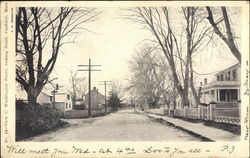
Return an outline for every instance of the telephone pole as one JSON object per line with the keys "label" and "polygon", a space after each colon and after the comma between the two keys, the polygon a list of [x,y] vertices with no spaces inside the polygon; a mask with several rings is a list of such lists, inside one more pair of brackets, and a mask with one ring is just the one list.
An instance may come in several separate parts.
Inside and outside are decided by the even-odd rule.
{"label": "telephone pole", "polygon": [[89,64],[87,65],[78,65],[78,67],[86,67],[84,68],[88,67],[88,69],[80,69],[77,71],[88,71],[89,73],[89,89],[88,104],[88,117],[91,117],[91,71],[100,71],[102,70],[92,69],[92,67],[97,67],[102,65],[91,65],[91,59],[89,59]]}
{"label": "telephone pole", "polygon": [[98,84],[100,85],[104,85],[105,93],[105,115],[107,111],[107,105],[106,92],[106,87],[107,85],[111,85],[111,82],[113,81],[98,81],[104,83],[102,84]]}

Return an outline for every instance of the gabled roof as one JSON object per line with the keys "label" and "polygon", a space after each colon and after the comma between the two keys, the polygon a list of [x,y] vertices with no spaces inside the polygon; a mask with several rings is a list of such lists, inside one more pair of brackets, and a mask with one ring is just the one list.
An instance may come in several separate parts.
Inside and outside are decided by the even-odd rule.
{"label": "gabled roof", "polygon": [[[93,91],[94,92],[102,96],[102,97],[106,97],[104,95],[99,92],[95,89],[92,89],[91,91],[91,95]],[[89,92],[84,95],[86,96],[90,95],[89,94]]]}

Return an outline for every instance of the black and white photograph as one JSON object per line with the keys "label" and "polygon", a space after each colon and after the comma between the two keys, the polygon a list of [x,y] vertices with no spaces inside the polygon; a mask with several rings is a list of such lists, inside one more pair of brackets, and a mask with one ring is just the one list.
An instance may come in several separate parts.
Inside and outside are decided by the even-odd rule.
{"label": "black and white photograph", "polygon": [[[248,120],[249,114],[249,103],[244,101],[249,99],[249,47],[246,51],[246,38],[244,29],[249,29],[249,24],[244,21],[246,14],[246,9],[240,5],[210,5],[210,3],[199,5],[195,4],[191,5],[172,5],[152,3],[147,4],[139,3],[135,5],[83,5],[73,5],[69,5],[19,5],[10,9],[11,15],[11,21],[8,28],[11,33],[13,41],[9,42],[14,44],[11,53],[14,62],[10,69],[13,69],[11,85],[12,93],[9,99],[13,105],[4,104],[13,114],[13,120],[8,119],[8,123],[13,123],[14,132],[11,139],[16,143],[71,143],[75,142],[82,143],[86,142],[115,143],[137,142],[145,145],[149,142],[160,143],[179,143],[184,142],[191,145],[195,143],[216,143],[227,142],[220,146],[222,154],[240,154],[240,149],[227,143],[238,143],[249,140]],[[169,157],[179,157],[191,155],[180,155],[188,152],[171,147],[162,149],[154,149],[149,145],[143,151],[144,155],[152,152],[164,155],[167,151],[171,153]],[[14,145],[7,145],[5,150],[13,156],[26,150]],[[68,152],[55,150],[49,157],[70,156]],[[96,151],[83,150],[72,145],[73,153],[96,153]],[[26,149],[28,153],[49,154],[49,149],[37,152]],[[120,153],[136,154],[135,149],[127,148]],[[98,150],[99,153],[115,153],[109,148],[104,151]],[[11,3],[7,6],[1,2],[1,12],[7,7],[11,7]],[[198,145],[196,150],[192,149],[192,154],[201,152]],[[204,151],[215,156],[221,154],[211,153],[210,148]],[[249,154],[249,144],[243,148]]]}

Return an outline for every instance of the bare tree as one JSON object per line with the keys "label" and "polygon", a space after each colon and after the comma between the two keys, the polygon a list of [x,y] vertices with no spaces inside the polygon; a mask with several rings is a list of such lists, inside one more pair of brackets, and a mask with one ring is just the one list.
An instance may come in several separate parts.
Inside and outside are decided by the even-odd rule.
{"label": "bare tree", "polygon": [[72,100],[73,105],[75,105],[76,98],[77,99],[83,99],[84,96],[87,90],[87,86],[84,81],[85,81],[85,78],[81,78],[77,77],[77,72],[79,71],[75,70],[77,71],[70,71],[70,76],[69,81],[71,85],[69,92],[71,94]]}
{"label": "bare tree", "polygon": [[114,94],[116,94],[121,100],[123,97],[124,91],[123,87],[124,89],[122,82],[121,81],[116,79],[117,80],[113,80],[111,84],[111,93]]}
{"label": "bare tree", "polygon": [[28,101],[31,106],[36,104],[37,97],[45,85],[50,81],[49,77],[54,68],[60,51],[62,51],[62,46],[65,44],[74,42],[75,38],[80,32],[80,30],[84,29],[83,24],[94,21],[100,12],[96,12],[94,8],[73,8],[69,7],[53,8],[40,8],[36,7],[26,8],[22,7],[17,9],[16,20],[16,54],[18,61],[16,65],[16,81],[23,87],[26,92],[28,97]]}
{"label": "bare tree", "polygon": [[160,97],[164,96],[164,91],[166,91],[166,89],[165,85],[167,84],[167,78],[166,80],[167,75],[165,70],[166,68],[159,64],[160,58],[152,53],[153,49],[149,47],[144,47],[136,54],[132,58],[130,62],[130,65],[131,79],[129,79],[129,85],[127,89],[133,91],[135,96],[136,95],[137,95],[138,100],[143,101],[144,99],[147,103],[149,108],[153,108],[157,106],[157,102],[159,101]]}
{"label": "bare tree", "polygon": [[[235,42],[235,37],[233,34],[232,28],[231,25],[228,14],[226,7],[221,7],[222,17],[217,21],[215,21],[213,12],[210,7],[206,7],[207,13],[208,13],[208,17],[207,18],[209,22],[213,28],[215,33],[224,41],[231,51],[231,52],[236,58],[239,62],[240,64],[241,62],[241,54]],[[224,25],[220,29],[219,24],[223,21],[224,21]],[[222,31],[225,30],[227,31]]]}
{"label": "bare tree", "polygon": [[[197,7],[182,7],[182,13],[184,17],[184,23],[180,24],[185,27],[184,28],[186,39],[184,43],[179,39],[177,35],[183,32],[183,28],[179,29],[173,29],[169,15],[169,9],[166,7],[156,8],[158,7],[136,7],[129,10],[134,14],[129,16],[128,18],[141,24],[148,30],[151,32],[155,39],[153,42],[158,44],[161,50],[166,58],[172,74],[171,74],[174,82],[174,86],[178,92],[178,93],[181,98],[182,102],[182,106],[189,106],[189,87],[191,86],[192,91],[196,99],[196,104],[198,104],[199,100],[198,96],[195,90],[193,83],[193,72],[192,57],[193,53],[200,49],[204,46],[204,38],[209,35],[209,28],[203,25],[201,25],[203,18],[199,18],[196,14],[199,8]],[[183,56],[183,51],[186,50],[186,56]],[[183,50],[182,45],[184,45],[188,48],[184,49]],[[180,67],[181,73],[180,75],[178,67]]]}
{"label": "bare tree", "polygon": [[[197,7],[182,7],[182,11],[185,19],[186,41],[187,45],[187,59],[189,64],[190,70],[190,86],[192,93],[194,97],[195,105],[198,105],[200,102],[200,89],[198,89],[198,93],[196,90],[194,86],[194,77],[193,73],[194,73],[192,60],[193,54],[203,46],[207,46],[211,39],[209,36],[211,33],[211,29],[205,25],[204,26],[203,20],[204,22],[204,17],[199,14],[198,13],[201,8]],[[204,41],[206,40],[207,42]]]}

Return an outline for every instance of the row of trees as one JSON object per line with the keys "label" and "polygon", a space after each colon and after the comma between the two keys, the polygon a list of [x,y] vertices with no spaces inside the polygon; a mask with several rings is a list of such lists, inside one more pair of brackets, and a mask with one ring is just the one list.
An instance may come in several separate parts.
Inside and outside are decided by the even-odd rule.
{"label": "row of trees", "polygon": [[[157,7],[136,7],[128,10],[130,14],[126,18],[141,24],[144,28],[150,32],[153,37],[150,41],[154,46],[155,52],[163,54],[165,58],[164,62],[157,57],[152,57],[152,48],[143,48],[136,58],[135,56],[131,68],[132,73],[130,89],[136,93],[139,100],[143,100],[147,102],[150,107],[155,105],[161,96],[173,94],[177,91],[182,101],[182,106],[189,106],[189,101],[190,97],[193,97],[196,105],[198,105],[200,100],[200,90],[195,89],[194,81],[193,56],[202,51],[202,49],[208,46],[210,41],[215,40],[214,33],[224,41],[239,62],[241,61],[241,55],[236,43],[236,39],[233,33],[227,10],[225,7],[218,8],[202,7],[183,7],[179,8]],[[166,85],[173,85],[174,88],[171,88],[171,93],[165,94],[163,93]],[[191,89],[192,96],[188,96]],[[217,12],[222,11],[222,16]],[[171,17],[171,15],[178,16],[175,18]],[[170,82],[169,84],[164,83],[163,81]],[[160,75],[165,76],[160,78]]]}
{"label": "row of trees", "polygon": [[155,51],[153,47],[142,47],[132,58],[129,63],[130,63],[131,78],[129,80],[129,85],[127,88],[127,90],[131,91],[131,95],[134,95],[136,98],[136,100],[140,100],[141,104],[147,104],[151,108],[156,107],[161,96],[168,105],[169,105],[174,97],[172,92],[174,88],[170,80],[172,79],[169,73],[169,68],[166,64],[166,62],[159,53]]}

